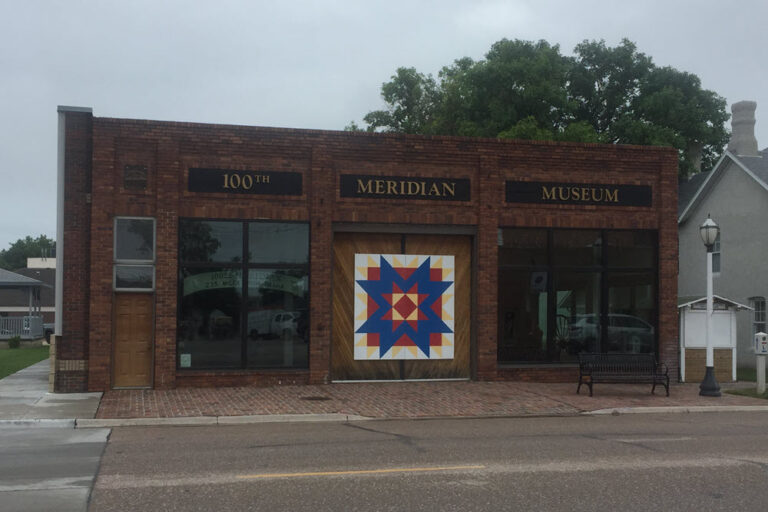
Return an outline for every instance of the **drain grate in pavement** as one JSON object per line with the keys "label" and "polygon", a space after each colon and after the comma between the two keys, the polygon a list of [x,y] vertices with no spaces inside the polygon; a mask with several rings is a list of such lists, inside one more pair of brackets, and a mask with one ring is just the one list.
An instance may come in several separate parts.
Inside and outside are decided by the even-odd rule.
{"label": "drain grate in pavement", "polygon": [[320,396],[314,395],[316,396],[303,396],[299,398],[303,400],[314,401],[324,401],[331,400],[331,398],[326,396]]}

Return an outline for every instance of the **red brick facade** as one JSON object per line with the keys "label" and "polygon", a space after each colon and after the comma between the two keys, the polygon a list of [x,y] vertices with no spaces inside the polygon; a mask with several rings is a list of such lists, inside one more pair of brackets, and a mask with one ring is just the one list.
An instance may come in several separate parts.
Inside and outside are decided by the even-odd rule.
{"label": "red brick facade", "polygon": [[[644,147],[337,132],[99,118],[83,112],[66,112],[65,163],[63,333],[57,345],[56,391],[106,390],[112,385],[113,225],[114,216],[145,216],[157,219],[154,366],[154,387],[295,383],[323,383],[329,381],[331,326],[331,259],[334,224],[368,224],[400,226],[460,226],[474,230],[473,379],[575,380],[575,369],[566,367],[500,368],[497,362],[497,231],[499,227],[542,227],[658,230],[659,353],[674,375],[678,369],[677,288],[677,156],[673,149]],[[176,342],[178,267],[178,224],[183,217],[308,221],[310,225],[310,341],[308,370],[176,371]],[[640,185],[652,186],[652,207],[616,207],[585,205],[506,204],[505,179],[538,181]],[[389,176],[469,178],[471,185],[471,201],[388,200],[339,197],[339,175],[346,173]],[[189,167],[300,172],[304,178],[301,196],[279,196],[189,192],[187,186]],[[123,188],[123,169],[134,164],[148,168],[148,187],[140,192]]]}

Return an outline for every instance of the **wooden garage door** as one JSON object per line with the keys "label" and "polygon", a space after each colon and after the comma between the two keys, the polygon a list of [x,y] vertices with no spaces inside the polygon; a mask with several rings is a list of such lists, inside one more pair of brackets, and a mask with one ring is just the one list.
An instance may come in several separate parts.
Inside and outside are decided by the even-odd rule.
{"label": "wooden garage door", "polygon": [[[333,295],[333,315],[331,371],[333,380],[419,379],[466,378],[470,377],[470,334],[471,238],[465,236],[378,234],[338,233],[334,236]],[[424,360],[387,360],[375,361],[354,359],[354,254],[454,255],[455,259],[454,306],[454,354],[452,359]]]}
{"label": "wooden garage door", "polygon": [[115,295],[114,334],[114,376],[113,383],[114,387],[151,387],[152,352],[153,342],[153,294],[124,293]]}

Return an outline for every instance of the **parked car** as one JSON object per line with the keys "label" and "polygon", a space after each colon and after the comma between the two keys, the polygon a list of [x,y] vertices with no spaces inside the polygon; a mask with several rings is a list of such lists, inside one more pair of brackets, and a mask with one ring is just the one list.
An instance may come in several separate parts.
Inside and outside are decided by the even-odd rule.
{"label": "parked car", "polygon": [[[629,353],[640,353],[652,351],[654,346],[654,329],[652,325],[639,317],[623,314],[608,314],[607,339],[603,341],[601,345],[603,351]],[[569,327],[569,338],[571,343],[581,346],[581,351],[591,352],[596,350],[600,326],[599,315],[592,314],[574,316]]]}
{"label": "parked car", "polygon": [[260,310],[248,312],[248,334],[251,339],[274,337],[282,337],[286,338],[293,337],[297,334],[298,330],[299,312],[279,310]]}

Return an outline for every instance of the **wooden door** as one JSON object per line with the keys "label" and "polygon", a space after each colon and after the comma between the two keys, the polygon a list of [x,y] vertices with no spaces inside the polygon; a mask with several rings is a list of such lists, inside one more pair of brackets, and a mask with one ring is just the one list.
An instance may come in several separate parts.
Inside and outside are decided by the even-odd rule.
{"label": "wooden door", "polygon": [[151,387],[152,381],[153,323],[153,294],[123,293],[115,295],[114,316],[114,334],[113,338],[114,370],[113,387]]}
{"label": "wooden door", "polygon": [[[334,236],[333,256],[333,311],[331,373],[333,380],[378,380],[460,378],[469,378],[470,372],[471,237],[465,236],[378,234],[338,233]],[[454,354],[452,359],[422,360],[354,360],[354,258],[356,254],[453,255],[455,259],[454,300]]]}
{"label": "wooden door", "polygon": [[466,236],[418,235],[408,235],[405,240],[406,254],[435,255],[453,255],[455,259],[454,304],[454,359],[422,360],[408,360],[404,362],[404,379],[466,378],[470,377],[470,354],[471,276],[471,238]]}
{"label": "wooden door", "polygon": [[333,254],[333,305],[332,354],[331,374],[334,380],[400,379],[400,363],[395,360],[373,361],[354,360],[353,336],[354,326],[354,256],[358,253],[398,254],[401,250],[401,236],[397,234],[378,234],[336,233],[334,237]]}

